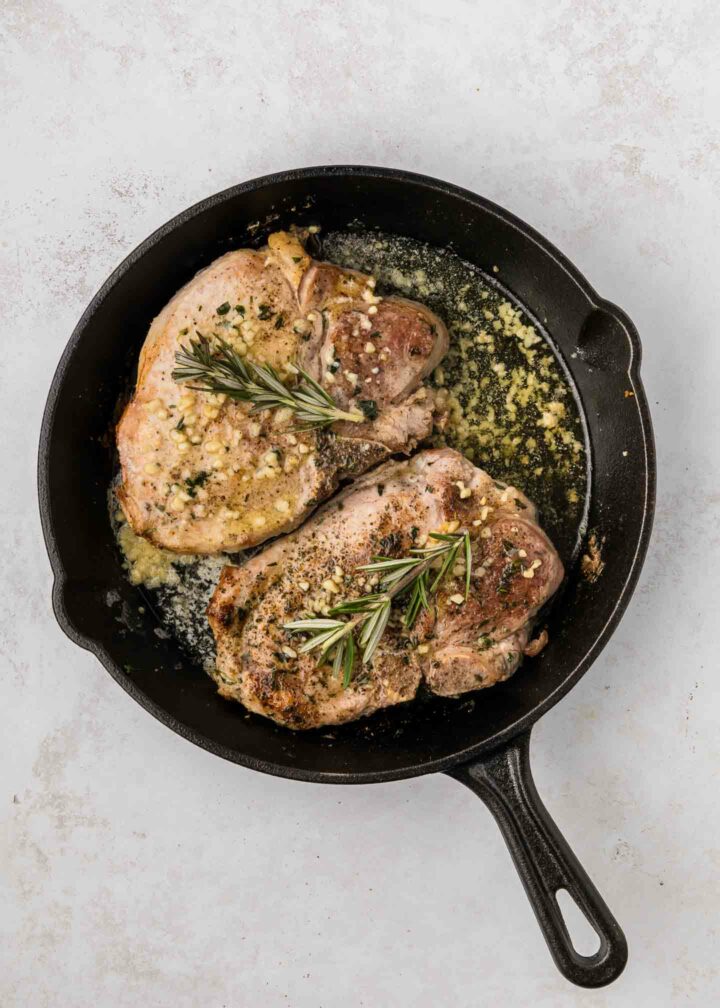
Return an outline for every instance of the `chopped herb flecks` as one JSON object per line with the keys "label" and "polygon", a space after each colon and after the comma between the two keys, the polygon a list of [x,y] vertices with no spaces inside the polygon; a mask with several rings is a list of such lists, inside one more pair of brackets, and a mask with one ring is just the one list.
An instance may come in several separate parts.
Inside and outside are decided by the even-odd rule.
{"label": "chopped herb flecks", "polygon": [[186,491],[190,497],[195,497],[196,495],[195,491],[198,486],[202,486],[206,483],[209,473],[202,471],[193,476],[186,479],[185,482]]}
{"label": "chopped herb flecks", "polygon": [[377,418],[379,412],[377,404],[375,400],[360,400],[358,403],[359,408],[361,409],[366,419],[371,421]]}

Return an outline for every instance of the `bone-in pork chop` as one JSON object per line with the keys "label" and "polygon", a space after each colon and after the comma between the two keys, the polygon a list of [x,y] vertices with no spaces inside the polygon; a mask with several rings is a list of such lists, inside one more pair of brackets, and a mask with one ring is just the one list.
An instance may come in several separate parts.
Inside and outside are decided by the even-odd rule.
{"label": "bone-in pork chop", "polygon": [[[315,506],[333,493],[342,478],[362,473],[394,452],[408,453],[432,431],[433,393],[421,384],[444,355],[449,340],[443,322],[423,306],[397,297],[377,297],[372,277],[311,259],[295,236],[280,231],[270,236],[266,249],[232,251],[210,265],[178,292],[153,322],[141,352],[135,393],[116,430],[122,474],[118,497],[133,531],[157,545],[177,552],[209,554],[239,550],[296,527]],[[284,383],[293,385],[299,367],[311,374],[343,410],[363,422],[337,421],[330,429],[300,430],[294,416],[285,408],[250,414],[251,404],[177,383],[172,376],[177,352],[193,340],[219,338],[245,359],[274,366]]]}
{"label": "bone-in pork chop", "polygon": [[[526,653],[536,653],[542,641],[529,644],[535,613],[558,590],[564,567],[550,541],[538,525],[535,507],[519,490],[496,482],[454,450],[425,450],[406,461],[390,461],[362,477],[321,508],[301,529],[278,540],[241,567],[225,567],[208,612],[217,645],[216,681],[223,696],[241,701],[248,708],[295,730],[342,723],[413,698],[423,677],[434,694],[454,695],[490,686],[511,676]],[[347,687],[329,662],[320,665],[316,653],[300,654],[298,637],[284,629],[285,624],[302,618],[321,616],[341,599],[354,599],[374,589],[373,577],[357,569],[375,556],[402,557],[426,543],[431,532],[469,531],[472,557],[469,595],[465,601],[462,564],[447,578],[410,631],[397,616],[392,618],[368,666],[356,659],[353,675]]]}

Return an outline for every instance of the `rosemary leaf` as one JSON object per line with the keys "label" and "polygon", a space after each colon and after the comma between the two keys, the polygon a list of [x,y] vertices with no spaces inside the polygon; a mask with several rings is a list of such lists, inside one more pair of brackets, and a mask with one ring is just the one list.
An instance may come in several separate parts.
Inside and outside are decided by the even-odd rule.
{"label": "rosemary leaf", "polygon": [[358,599],[343,601],[329,610],[331,615],[358,613],[362,613],[370,611],[374,603],[375,603],[384,597],[380,594],[371,594]]}
{"label": "rosemary leaf", "polygon": [[369,663],[385,630],[390,615],[391,605],[391,599],[387,597],[378,607],[365,623],[360,639],[360,643],[363,650],[362,658],[364,665]]}
{"label": "rosemary leaf", "polygon": [[353,670],[355,655],[355,646],[353,637],[351,633],[347,639],[347,645],[344,651],[343,672],[343,688],[347,688],[351,680]]}
{"label": "rosemary leaf", "polygon": [[413,583],[409,602],[404,615],[404,622],[407,628],[411,629],[416,621],[420,613],[429,607],[428,589],[428,571],[423,571]]}
{"label": "rosemary leaf", "polygon": [[352,639],[351,635],[349,638],[340,642],[336,649],[333,664],[333,671],[335,675],[339,674],[341,669],[344,669],[344,662],[347,648],[346,645]]}
{"label": "rosemary leaf", "polygon": [[471,580],[471,571],[472,557],[470,537],[468,532],[464,532],[465,574],[465,600],[467,601],[469,595]]}
{"label": "rosemary leaf", "polygon": [[317,634],[316,634],[309,640],[303,643],[298,649],[298,653],[306,653],[321,647],[335,635],[339,631],[335,630],[328,630]]}
{"label": "rosemary leaf", "polygon": [[342,627],[331,633],[329,637],[325,638],[321,648],[320,657],[321,662],[325,660],[336,645],[343,646],[346,638],[352,633],[352,625],[343,622]]}
{"label": "rosemary leaf", "polygon": [[444,578],[454,565],[457,553],[457,549],[453,546],[445,555],[441,566],[435,578],[430,587],[430,593],[434,593]]}
{"label": "rosemary leaf", "polygon": [[314,632],[319,630],[334,629],[343,624],[342,621],[330,619],[316,618],[307,618],[309,619],[295,621],[285,625],[285,629],[296,631],[303,631]]}

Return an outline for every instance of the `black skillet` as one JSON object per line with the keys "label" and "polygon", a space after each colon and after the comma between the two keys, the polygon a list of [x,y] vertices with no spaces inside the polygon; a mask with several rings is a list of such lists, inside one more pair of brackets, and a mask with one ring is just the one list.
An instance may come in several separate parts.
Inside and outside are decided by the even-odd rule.
{"label": "black skillet", "polygon": [[[598,297],[584,278],[552,245],[520,220],[483,198],[443,182],[410,173],[372,167],[320,167],[287,172],[250,181],[204,200],[160,228],[123,262],[95,296],[74,331],[55,374],[44,415],[39,452],[39,485],[42,525],[55,577],[52,603],[60,625],[72,641],[93,652],[125,690],[156,717],[184,737],[226,759],[266,773],[317,783],[366,783],[395,780],[438,771],[449,773],[482,797],[498,821],[558,969],[571,981],[591,988],[618,978],[627,960],[627,945],[622,931],[543,806],[531,777],[528,754],[531,726],[579,680],[610,637],[630,599],[647,548],[653,514],[655,465],[650,419],[639,375],[640,345],[635,327],[621,310]],[[410,704],[336,731],[334,741],[313,733],[292,733],[217,697],[213,685],[172,639],[159,639],[151,607],[138,612],[138,594],[124,576],[108,520],[106,494],[114,467],[107,434],[151,319],[185,281],[219,255],[290,223],[320,223],[325,231],[342,228],[359,219],[364,225],[452,249],[488,273],[495,264],[506,287],[541,321],[570,376],[586,426],[590,481],[586,510],[587,526],[602,544],[603,573],[593,584],[582,576],[578,551],[560,544],[569,573],[566,584],[549,617],[550,644],[540,658],[530,661],[509,681],[477,696],[476,702],[441,700]],[[567,889],[601,938],[596,954],[584,957],[575,951],[554,894]]]}

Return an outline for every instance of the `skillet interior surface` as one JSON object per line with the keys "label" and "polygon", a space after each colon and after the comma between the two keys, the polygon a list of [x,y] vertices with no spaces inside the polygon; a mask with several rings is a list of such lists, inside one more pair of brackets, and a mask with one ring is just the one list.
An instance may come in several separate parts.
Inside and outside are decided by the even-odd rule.
{"label": "skillet interior surface", "polygon": [[[444,183],[402,172],[370,168],[315,168],[258,179],[212,197],[169,222],[133,252],[107,281],[79,322],[56,372],[43,423],[39,464],[40,503],[45,536],[55,575],[53,601],[58,620],[71,638],[94,653],[133,697],[180,734],[224,757],[265,772],[314,781],[363,782],[401,778],[444,768],[489,750],[532,723],[571,687],[602,648],[624,609],[638,575],[649,536],[654,494],[654,461],[649,416],[638,374],[640,347],[633,325],[617,308],[601,300],[559,252],[519,220],[485,200]],[[527,662],[509,682],[458,701],[440,699],[406,705],[332,732],[292,733],[217,697],[214,685],[173,640],[156,635],[157,621],[149,607],[140,613],[138,591],[127,582],[110,528],[106,494],[113,474],[112,431],[118,399],[129,383],[150,320],[192,274],[231,248],[261,242],[270,230],[294,223],[320,223],[324,230],[341,230],[358,220],[368,227],[447,247],[488,274],[496,264],[504,286],[539,320],[568,372],[585,420],[590,482],[585,519],[602,548],[603,573],[593,582],[586,579],[571,543],[563,544],[568,580],[549,617],[550,644],[540,658]]]}

